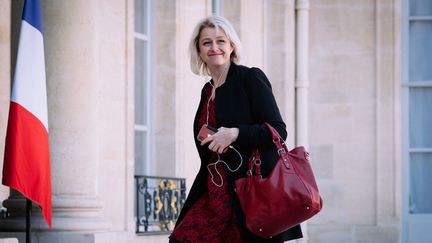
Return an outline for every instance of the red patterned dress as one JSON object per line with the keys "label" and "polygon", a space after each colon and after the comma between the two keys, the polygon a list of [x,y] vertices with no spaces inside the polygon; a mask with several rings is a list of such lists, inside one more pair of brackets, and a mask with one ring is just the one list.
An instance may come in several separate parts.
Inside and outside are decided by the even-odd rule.
{"label": "red patterned dress", "polygon": [[[228,190],[228,184],[226,176],[227,171],[225,167],[222,163],[217,163],[217,169],[221,175],[223,182],[215,170],[214,165],[210,167],[214,176],[213,181],[209,172],[207,179],[207,191],[198,199],[179,224],[174,230],[171,235],[175,240],[182,242],[194,242],[217,243],[228,242],[232,243],[241,242],[237,221],[232,205],[231,195]],[[201,108],[201,113],[198,122],[199,127],[207,123],[207,111],[208,109],[208,126],[217,127],[215,113],[215,101],[211,100],[212,86],[207,84],[205,88],[206,99]],[[214,163],[218,159],[217,154],[212,152],[209,163]],[[222,185],[221,187],[214,184]]]}

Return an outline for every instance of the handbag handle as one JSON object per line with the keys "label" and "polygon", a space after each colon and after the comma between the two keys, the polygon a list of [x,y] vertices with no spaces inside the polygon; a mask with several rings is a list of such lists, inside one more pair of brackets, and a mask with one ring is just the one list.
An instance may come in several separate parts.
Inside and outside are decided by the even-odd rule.
{"label": "handbag handle", "polygon": [[[288,151],[286,146],[283,140],[279,134],[276,129],[273,128],[269,123],[265,122],[264,124],[269,130],[271,134],[273,142],[275,145],[277,149],[277,151],[279,155],[282,159],[287,169],[290,169],[289,160],[287,155]],[[251,158],[249,161],[249,167],[247,172],[247,176],[252,176],[254,167],[255,167],[255,175],[257,175],[261,176],[261,161],[259,152],[257,148],[256,148],[254,149],[253,149],[251,154]]]}
{"label": "handbag handle", "polygon": [[282,158],[283,162],[287,169],[290,169],[289,161],[288,156],[289,151],[288,150],[284,141],[280,135],[275,128],[272,127],[269,123],[265,122],[264,125],[266,125],[270,132],[272,136],[272,139],[275,144],[277,148],[277,151],[280,157]]}

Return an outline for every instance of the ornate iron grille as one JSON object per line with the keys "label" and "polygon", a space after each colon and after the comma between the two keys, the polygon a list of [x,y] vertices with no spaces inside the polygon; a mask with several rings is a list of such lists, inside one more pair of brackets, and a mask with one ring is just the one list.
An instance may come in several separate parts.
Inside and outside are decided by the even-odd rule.
{"label": "ornate iron grille", "polygon": [[136,234],[157,234],[170,233],[173,229],[181,209],[186,199],[186,184],[184,178],[159,177],[151,176],[135,176],[136,198]]}

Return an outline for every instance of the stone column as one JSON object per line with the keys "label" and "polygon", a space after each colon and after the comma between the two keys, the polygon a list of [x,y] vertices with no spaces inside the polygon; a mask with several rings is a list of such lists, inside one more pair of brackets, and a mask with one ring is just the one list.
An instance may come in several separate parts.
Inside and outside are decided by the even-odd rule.
{"label": "stone column", "polygon": [[[296,105],[297,109],[296,120],[296,130],[297,134],[296,139],[296,145],[302,145],[308,148],[308,106],[309,72],[309,11],[310,5],[309,0],[296,0],[297,19],[296,22],[297,26],[296,41],[297,52],[296,59]],[[304,237],[297,242],[305,243],[308,241],[307,222],[303,222],[302,226]]]}
{"label": "stone column", "polygon": [[53,227],[58,230],[99,231],[110,228],[107,222],[101,219],[100,212],[102,208],[102,203],[99,197],[99,184],[100,138],[99,108],[100,102],[100,88],[103,84],[99,82],[100,68],[100,41],[98,21],[99,1],[88,1],[84,0],[66,1],[46,0],[43,7],[47,78],[49,110],[49,114],[53,196]]}
{"label": "stone column", "polygon": [[286,4],[284,20],[284,28],[285,52],[286,52],[284,60],[286,66],[284,68],[284,82],[285,82],[283,91],[284,99],[283,98],[284,119],[287,125],[287,131],[289,135],[286,142],[289,147],[294,147],[296,135],[295,121],[296,117],[295,87],[296,79],[295,69],[296,67],[296,34],[296,15],[295,2],[290,0],[286,0]]}
{"label": "stone column", "polygon": [[[99,2],[82,0],[68,1],[44,0],[42,4],[43,26],[47,81],[49,132],[51,160],[53,231],[61,231],[94,232],[107,230],[111,226],[101,217],[102,203],[99,197],[99,170],[100,152],[99,95],[101,84],[99,80],[100,71],[98,23]],[[4,202],[4,206],[12,208],[14,213],[25,209],[25,200],[12,194],[10,198]],[[8,230],[24,230],[25,222],[18,212],[7,221]],[[35,231],[49,229],[37,211],[33,218],[32,226]]]}
{"label": "stone column", "polygon": [[241,0],[240,15],[241,15],[240,24],[240,31],[241,39],[243,47],[242,58],[241,63],[246,66],[264,68],[265,62],[265,56],[264,52],[265,44],[264,25],[264,10],[263,12],[264,5],[263,1],[259,0]]}

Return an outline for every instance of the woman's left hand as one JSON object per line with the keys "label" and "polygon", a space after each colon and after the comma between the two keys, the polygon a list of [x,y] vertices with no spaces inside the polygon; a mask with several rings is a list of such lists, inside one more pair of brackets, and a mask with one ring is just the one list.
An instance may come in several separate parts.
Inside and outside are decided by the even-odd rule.
{"label": "woman's left hand", "polygon": [[239,133],[239,129],[237,128],[231,128],[219,127],[218,132],[204,139],[201,143],[201,145],[203,145],[207,143],[209,143],[208,148],[212,151],[217,153],[221,153],[225,152],[226,148],[231,144],[237,139]]}

